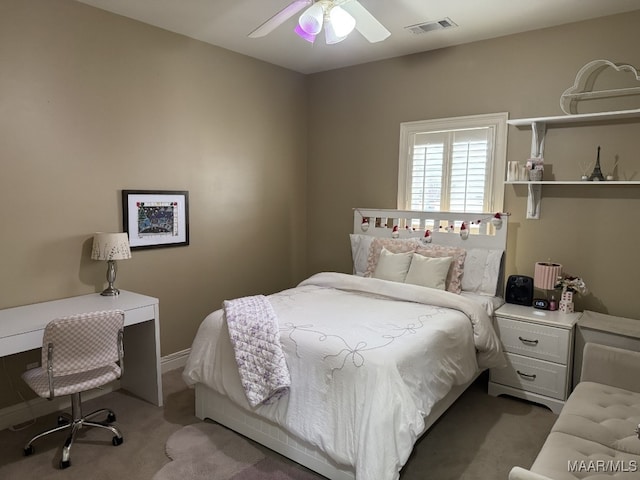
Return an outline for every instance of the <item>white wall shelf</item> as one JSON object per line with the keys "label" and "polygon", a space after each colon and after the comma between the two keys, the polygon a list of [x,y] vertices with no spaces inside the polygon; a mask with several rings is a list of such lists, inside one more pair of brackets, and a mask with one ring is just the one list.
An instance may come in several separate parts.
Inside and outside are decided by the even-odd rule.
{"label": "white wall shelf", "polygon": [[508,120],[507,123],[517,127],[530,127],[535,123],[544,123],[548,125],[576,125],[584,123],[592,123],[612,121],[626,119],[640,119],[640,108],[633,110],[629,110],[610,112],[594,113],[543,117],[516,119]]}
{"label": "white wall shelf", "polygon": [[[605,124],[623,120],[635,122],[640,122],[640,109],[633,110],[556,116],[516,119],[508,120],[507,123],[518,128],[531,128],[532,132],[531,153],[531,158],[543,158],[546,131],[547,127],[560,126],[580,126],[601,123]],[[640,185],[640,181],[585,181],[577,180],[575,181],[506,181],[505,184],[520,185],[527,185],[528,189],[527,210],[526,219],[539,219],[542,185],[582,185],[594,187],[605,186]]]}
{"label": "white wall shelf", "polygon": [[597,186],[609,186],[632,185],[640,185],[640,181],[567,181],[559,180],[557,181],[550,180],[546,181],[506,181],[505,184],[520,185],[579,185],[592,187]]}

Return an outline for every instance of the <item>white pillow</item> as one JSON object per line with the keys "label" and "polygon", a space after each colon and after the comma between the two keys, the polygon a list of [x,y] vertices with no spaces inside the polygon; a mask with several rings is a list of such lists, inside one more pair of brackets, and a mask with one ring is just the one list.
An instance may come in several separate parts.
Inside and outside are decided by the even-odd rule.
{"label": "white pillow", "polygon": [[353,274],[360,276],[363,276],[367,268],[368,257],[371,244],[375,237],[369,235],[357,234],[350,234],[353,265]]}
{"label": "white pillow", "polygon": [[393,254],[383,247],[374,271],[371,277],[398,282],[404,282],[412,260],[412,252]]}
{"label": "white pillow", "polygon": [[464,265],[464,271],[461,284],[463,291],[486,295],[496,296],[497,288],[500,274],[500,270],[503,254],[503,250],[494,250],[478,248],[468,249]]}
{"label": "white pillow", "polygon": [[419,239],[414,237],[399,239],[375,237],[370,245],[367,263],[367,268],[364,275],[366,277],[372,276],[374,270],[375,270],[381,250],[385,248],[392,253],[401,253],[414,252],[419,244]]}
{"label": "white pillow", "polygon": [[406,283],[444,290],[446,286],[446,280],[450,265],[454,257],[427,257],[413,252],[411,263],[407,274],[404,281]]}

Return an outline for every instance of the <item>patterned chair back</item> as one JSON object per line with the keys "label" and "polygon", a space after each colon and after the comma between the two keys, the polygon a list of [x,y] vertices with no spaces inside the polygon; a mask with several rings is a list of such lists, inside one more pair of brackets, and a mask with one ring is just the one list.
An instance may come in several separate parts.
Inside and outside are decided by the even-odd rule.
{"label": "patterned chair back", "polygon": [[58,376],[84,372],[105,366],[121,360],[123,355],[121,339],[124,323],[124,312],[119,310],[112,310],[82,314],[55,319],[48,323],[44,332],[42,355],[42,367],[47,368],[50,346],[54,346],[51,358],[52,374]]}

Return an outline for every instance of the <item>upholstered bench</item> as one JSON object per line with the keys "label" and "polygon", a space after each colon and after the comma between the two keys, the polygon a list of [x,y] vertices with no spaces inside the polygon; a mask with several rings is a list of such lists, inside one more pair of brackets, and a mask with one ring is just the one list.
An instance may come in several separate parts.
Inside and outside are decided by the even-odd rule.
{"label": "upholstered bench", "polygon": [[509,480],[564,480],[587,479],[593,480],[616,479],[640,479],[640,377],[640,353],[587,342],[584,352],[581,380],[567,401],[530,470],[514,466],[509,475]]}

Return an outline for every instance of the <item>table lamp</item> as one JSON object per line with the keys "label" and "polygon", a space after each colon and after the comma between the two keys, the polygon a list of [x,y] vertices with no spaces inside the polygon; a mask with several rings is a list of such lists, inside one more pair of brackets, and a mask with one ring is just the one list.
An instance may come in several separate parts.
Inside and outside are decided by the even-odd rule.
{"label": "table lamp", "polygon": [[100,294],[104,296],[115,296],[119,295],[120,291],[113,286],[116,278],[116,260],[122,260],[131,258],[129,242],[127,233],[105,233],[99,232],[94,234],[91,258],[97,260],[107,261],[107,272],[106,276],[108,283],[108,287]]}
{"label": "table lamp", "polygon": [[[546,296],[549,290],[554,290],[558,278],[562,273],[562,265],[548,262],[538,262],[535,264],[534,275],[534,287],[546,291]],[[554,301],[550,302],[546,299],[534,299],[534,306],[538,308],[545,309],[556,310],[558,305],[553,305]]]}

